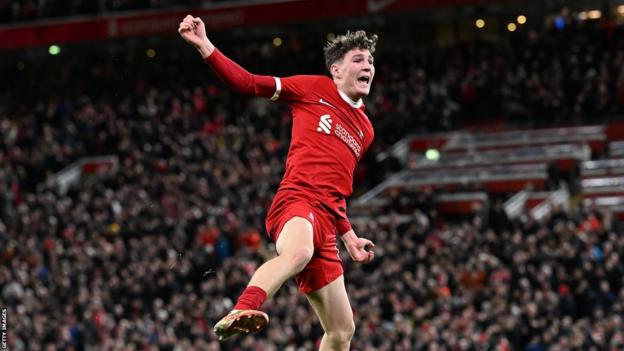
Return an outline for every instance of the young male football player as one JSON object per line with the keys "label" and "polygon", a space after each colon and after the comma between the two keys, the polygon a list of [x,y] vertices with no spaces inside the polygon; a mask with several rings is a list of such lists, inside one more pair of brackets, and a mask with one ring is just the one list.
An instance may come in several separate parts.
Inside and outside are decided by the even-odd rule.
{"label": "young male football player", "polygon": [[275,242],[278,255],[258,268],[232,310],[215,325],[214,331],[221,340],[236,334],[244,334],[259,331],[268,324],[268,316],[259,310],[263,302],[275,293],[288,278],[295,276],[298,287],[306,296],[319,318],[325,333],[321,342],[320,350],[348,350],[355,327],[343,277],[343,269],[336,243],[336,235],[340,236],[351,258],[356,262],[369,263],[374,257],[372,241],[357,236],[347,218],[345,198],[351,194],[355,167],[373,140],[374,134],[371,123],[365,113],[362,98],[368,96],[375,72],[373,57],[378,36],[359,31],[339,35],[324,48],[326,66],[332,78],[322,75],[302,75],[283,78],[251,74],[221,53],[208,39],[204,24],[200,18],[188,15],[179,25],[179,34],[197,49],[205,61],[228,86],[238,92],[286,102],[291,105],[293,118],[292,139],[286,163],[286,170],[266,219],[266,229],[271,239]]}

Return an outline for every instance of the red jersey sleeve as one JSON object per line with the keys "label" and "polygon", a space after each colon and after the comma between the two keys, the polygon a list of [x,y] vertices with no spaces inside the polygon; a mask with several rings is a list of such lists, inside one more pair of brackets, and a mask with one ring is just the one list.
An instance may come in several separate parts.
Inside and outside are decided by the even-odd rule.
{"label": "red jersey sleeve", "polygon": [[222,81],[235,91],[240,93],[270,98],[275,101],[278,96],[278,78],[269,76],[252,74],[227,57],[215,48],[212,54],[205,59],[206,64],[207,62]]}
{"label": "red jersey sleeve", "polygon": [[235,91],[240,93],[269,98],[274,101],[279,99],[286,102],[294,102],[301,101],[305,95],[317,87],[318,82],[324,76],[312,75],[300,75],[282,78],[263,75],[252,74],[226,56],[215,48],[212,54],[205,59],[205,62],[210,65],[213,70],[225,84]]}
{"label": "red jersey sleeve", "polygon": [[295,76],[285,77],[276,79],[277,87],[276,91],[277,99],[286,102],[297,102],[302,100],[305,96],[316,88],[318,88],[319,81],[324,76],[312,75],[297,75]]}
{"label": "red jersey sleeve", "polygon": [[336,227],[338,235],[342,236],[343,235],[349,231],[353,229],[348,218],[337,218],[336,223]]}

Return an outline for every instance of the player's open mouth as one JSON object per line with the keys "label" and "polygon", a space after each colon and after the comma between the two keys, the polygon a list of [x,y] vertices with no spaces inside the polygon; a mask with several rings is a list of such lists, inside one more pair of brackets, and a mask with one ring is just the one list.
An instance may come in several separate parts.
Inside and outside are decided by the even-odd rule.
{"label": "player's open mouth", "polygon": [[357,78],[357,84],[362,88],[368,89],[370,81],[370,77],[368,76],[361,76]]}

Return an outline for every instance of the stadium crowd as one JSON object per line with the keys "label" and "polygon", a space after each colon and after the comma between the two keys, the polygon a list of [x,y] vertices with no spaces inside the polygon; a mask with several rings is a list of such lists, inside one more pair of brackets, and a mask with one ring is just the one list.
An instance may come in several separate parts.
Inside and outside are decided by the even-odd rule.
{"label": "stadium crowd", "polygon": [[[156,59],[145,58],[142,45],[117,42],[59,57],[3,62],[0,95],[0,305],[8,307],[10,350],[311,350],[317,346],[323,331],[309,316],[313,313],[292,282],[264,305],[272,322],[260,335],[218,344],[211,330],[212,324],[229,309],[256,266],[275,252],[264,236],[264,217],[282,174],[291,117],[284,105],[238,96],[224,88],[190,49],[157,50]],[[352,346],[353,350],[619,350],[624,348],[624,234],[602,214],[557,212],[541,223],[526,217],[510,223],[502,212],[480,213],[461,223],[444,223],[427,200],[412,209],[412,220],[405,223],[395,220],[384,226],[372,218],[356,230],[377,243],[377,259],[370,265],[356,266],[344,255],[346,279],[358,327]],[[443,49],[409,49],[409,56],[382,45],[378,54],[376,82],[367,105],[379,138],[370,154],[384,150],[407,132],[444,130],[457,127],[460,120],[500,114],[508,118],[581,116],[622,112],[622,48],[591,28],[573,28],[566,32],[530,33],[509,43],[474,42]],[[221,47],[253,72],[284,74],[321,72],[321,56],[298,38],[277,49],[268,44],[248,43]],[[46,182],[49,176],[82,156],[117,154],[121,166],[72,186],[66,194]],[[369,156],[363,166],[361,187],[385,177]],[[279,73],[270,70],[279,61]],[[43,75],[53,65],[57,71]]]}

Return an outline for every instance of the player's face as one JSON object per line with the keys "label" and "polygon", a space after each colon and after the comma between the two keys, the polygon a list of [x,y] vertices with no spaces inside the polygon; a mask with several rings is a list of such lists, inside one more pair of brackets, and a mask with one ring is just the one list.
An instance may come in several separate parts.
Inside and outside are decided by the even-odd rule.
{"label": "player's face", "polygon": [[337,64],[338,72],[342,84],[339,88],[347,95],[356,100],[369,94],[375,72],[373,55],[366,49],[353,49],[346,53],[344,58],[341,62]]}

